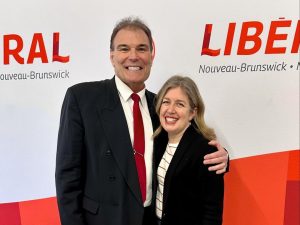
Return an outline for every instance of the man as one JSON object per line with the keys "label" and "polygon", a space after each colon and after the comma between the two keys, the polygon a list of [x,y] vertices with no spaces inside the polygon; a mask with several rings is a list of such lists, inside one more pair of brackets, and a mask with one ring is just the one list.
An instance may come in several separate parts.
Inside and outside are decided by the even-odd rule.
{"label": "man", "polygon": [[[116,76],[109,80],[78,84],[68,89],[64,101],[62,108],[58,140],[56,167],[56,181],[57,197],[61,221],[62,225],[152,225],[151,203],[155,202],[152,198],[152,183],[154,172],[152,166],[153,144],[152,137],[153,131],[159,124],[153,103],[155,95],[147,90],[144,83],[149,76],[153,59],[152,38],[150,29],[139,19],[127,18],[116,25],[111,36],[110,46],[111,50],[110,57]],[[132,109],[134,104],[131,98],[131,93],[136,93],[141,99],[138,105],[141,114],[144,134],[143,138],[145,151],[142,155],[133,147],[135,140],[134,124]],[[211,155],[207,156],[206,164],[218,164],[210,168],[218,173],[225,172],[227,164],[227,152],[215,142],[219,150]],[[140,154],[143,159],[143,163],[145,170],[145,186],[143,191],[137,160]]]}

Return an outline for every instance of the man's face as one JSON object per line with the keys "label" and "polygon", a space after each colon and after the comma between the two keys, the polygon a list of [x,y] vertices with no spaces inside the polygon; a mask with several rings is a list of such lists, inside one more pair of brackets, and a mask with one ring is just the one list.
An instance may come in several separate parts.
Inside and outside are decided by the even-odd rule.
{"label": "man's face", "polygon": [[149,40],[145,32],[140,29],[134,29],[126,28],[119,31],[115,37],[113,41],[113,49],[110,53],[110,59],[113,66],[115,70],[115,74],[136,93],[141,90],[145,87],[144,83],[149,77],[153,59],[152,54],[150,50],[150,45]]}

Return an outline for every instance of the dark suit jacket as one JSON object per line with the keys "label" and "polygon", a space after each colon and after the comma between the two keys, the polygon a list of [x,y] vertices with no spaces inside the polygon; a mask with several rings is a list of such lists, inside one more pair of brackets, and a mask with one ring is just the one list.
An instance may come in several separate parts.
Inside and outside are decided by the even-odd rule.
{"label": "dark suit jacket", "polygon": [[[56,170],[56,183],[57,197],[61,221],[62,225],[141,225],[144,211],[141,196],[136,168],[129,133],[125,116],[114,79],[108,80],[78,84],[68,89],[62,107],[57,149]],[[154,94],[146,90],[146,96],[154,129],[159,124],[155,113],[153,104]]]}
{"label": "dark suit jacket", "polygon": [[[209,172],[207,166],[204,165],[202,160],[205,154],[211,153],[217,150],[215,147],[208,145],[208,140],[198,133],[192,124],[185,132],[179,144],[167,171],[164,184],[163,205],[162,225],[222,225],[223,198],[224,190],[223,175],[218,175],[213,172]],[[155,140],[155,168],[157,168],[164,153],[167,145],[166,133],[164,130]]]}

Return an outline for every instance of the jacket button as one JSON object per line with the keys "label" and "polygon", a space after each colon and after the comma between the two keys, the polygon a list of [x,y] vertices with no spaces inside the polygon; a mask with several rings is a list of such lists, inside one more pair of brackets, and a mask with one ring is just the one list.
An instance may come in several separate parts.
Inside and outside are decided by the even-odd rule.
{"label": "jacket button", "polygon": [[109,176],[109,181],[113,182],[114,180],[115,182],[116,177],[114,176]]}

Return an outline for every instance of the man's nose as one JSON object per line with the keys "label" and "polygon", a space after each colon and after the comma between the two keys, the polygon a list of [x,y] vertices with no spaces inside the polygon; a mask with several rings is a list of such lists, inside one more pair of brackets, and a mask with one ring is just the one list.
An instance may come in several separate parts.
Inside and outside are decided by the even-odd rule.
{"label": "man's nose", "polygon": [[138,58],[138,55],[136,49],[131,49],[129,53],[129,59],[134,60]]}

